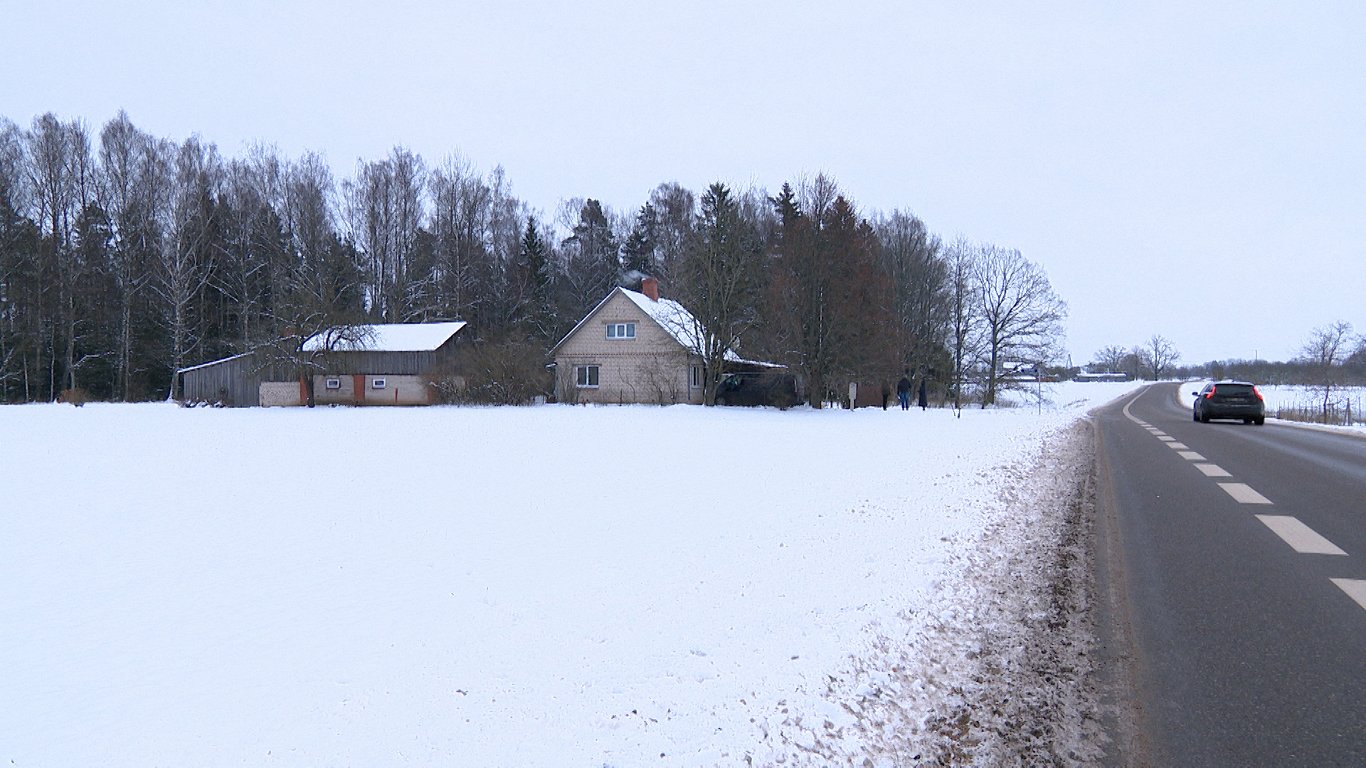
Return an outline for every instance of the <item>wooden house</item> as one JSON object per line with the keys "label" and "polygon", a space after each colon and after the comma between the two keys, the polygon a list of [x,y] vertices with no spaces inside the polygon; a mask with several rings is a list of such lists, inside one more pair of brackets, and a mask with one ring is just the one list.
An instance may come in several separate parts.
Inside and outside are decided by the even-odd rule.
{"label": "wooden house", "polygon": [[645,278],[640,292],[616,287],[552,349],[556,373],[556,398],[563,403],[593,403],[702,404],[704,397],[703,361],[699,355],[699,326],[691,313],[679,303],[659,297],[657,279]]}

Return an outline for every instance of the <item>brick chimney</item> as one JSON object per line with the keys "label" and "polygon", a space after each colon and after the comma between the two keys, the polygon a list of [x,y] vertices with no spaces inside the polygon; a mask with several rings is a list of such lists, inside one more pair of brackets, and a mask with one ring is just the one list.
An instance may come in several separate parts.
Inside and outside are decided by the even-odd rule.
{"label": "brick chimney", "polygon": [[660,298],[658,282],[657,278],[651,276],[647,276],[642,279],[641,288],[641,292],[647,296],[653,301],[658,302]]}

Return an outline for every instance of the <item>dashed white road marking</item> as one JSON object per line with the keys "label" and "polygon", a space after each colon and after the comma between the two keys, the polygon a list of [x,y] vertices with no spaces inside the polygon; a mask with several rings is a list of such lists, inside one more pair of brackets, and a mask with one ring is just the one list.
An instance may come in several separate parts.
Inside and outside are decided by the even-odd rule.
{"label": "dashed white road marking", "polygon": [[1197,452],[1188,450],[1179,450],[1178,453],[1183,458],[1192,461],[1206,461],[1205,457],[1201,454]]}
{"label": "dashed white road marking", "polygon": [[1218,483],[1219,487],[1221,488],[1237,501],[1242,504],[1264,504],[1269,505],[1273,503],[1246,484],[1242,483]]}
{"label": "dashed white road marking", "polygon": [[1231,474],[1221,467],[1215,464],[1209,463],[1198,463],[1193,465],[1202,472],[1206,477],[1231,477]]}
{"label": "dashed white road marking", "polygon": [[1350,579],[1334,578],[1330,580],[1346,593],[1362,607],[1366,609],[1366,580],[1358,580]]}
{"label": "dashed white road marking", "polygon": [[1189,448],[1186,444],[1178,442],[1168,442],[1167,445],[1172,448],[1179,451],[1187,450]]}
{"label": "dashed white road marking", "polygon": [[1295,517],[1287,516],[1256,515],[1256,517],[1299,553],[1309,554],[1344,555],[1348,554]]}
{"label": "dashed white road marking", "polygon": [[1164,435],[1158,438],[1163,442],[1167,443],[1176,442],[1176,438]]}

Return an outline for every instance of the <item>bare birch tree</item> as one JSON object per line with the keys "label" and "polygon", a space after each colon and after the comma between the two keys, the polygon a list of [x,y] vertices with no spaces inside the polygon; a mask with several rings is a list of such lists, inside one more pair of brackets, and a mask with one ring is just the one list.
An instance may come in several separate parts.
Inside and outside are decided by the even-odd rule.
{"label": "bare birch tree", "polygon": [[1067,311],[1065,303],[1055,295],[1044,271],[1018,252],[988,245],[979,249],[975,277],[984,331],[987,384],[982,406],[995,405],[1003,364],[1007,359],[1047,362],[1054,356],[1063,334],[1062,327]]}
{"label": "bare birch tree", "polygon": [[1159,381],[1170,373],[1172,368],[1180,359],[1180,354],[1172,342],[1159,334],[1155,334],[1149,341],[1147,346],[1143,348],[1143,363],[1153,375],[1153,381]]}
{"label": "bare birch tree", "polygon": [[1344,373],[1343,364],[1352,353],[1352,325],[1345,321],[1337,321],[1314,329],[1302,348],[1304,358],[1311,368],[1315,381],[1315,388],[1322,396],[1321,404],[1323,419],[1327,423],[1333,393],[1342,383]]}
{"label": "bare birch tree", "polygon": [[947,303],[950,355],[952,365],[951,388],[955,411],[961,411],[969,375],[980,357],[982,323],[979,303],[975,300],[976,248],[961,238],[946,250]]}
{"label": "bare birch tree", "polygon": [[895,210],[891,215],[878,220],[875,225],[880,245],[879,263],[890,282],[892,293],[892,345],[900,367],[914,369],[918,375],[925,376],[945,363],[950,322],[949,296],[950,284],[947,264],[941,253],[941,243],[916,216]]}
{"label": "bare birch tree", "polygon": [[77,120],[65,124],[49,113],[36,119],[28,136],[28,150],[30,185],[43,238],[42,259],[42,281],[52,303],[40,335],[43,339],[41,349],[46,347],[49,396],[55,396],[59,387],[75,388],[77,335],[84,308],[77,306],[76,297],[84,266],[75,246],[75,232],[80,215],[94,199],[96,189],[89,137],[84,125]]}
{"label": "bare birch tree", "polygon": [[1111,345],[1103,348],[1095,353],[1089,367],[1092,373],[1119,372],[1124,370],[1129,353],[1126,349],[1120,346]]}
{"label": "bare birch tree", "polygon": [[160,162],[158,186],[166,191],[157,204],[163,232],[151,287],[159,300],[162,327],[167,343],[170,384],[168,400],[175,397],[175,372],[184,366],[189,355],[202,342],[196,322],[196,299],[212,277],[216,256],[215,230],[218,225],[215,198],[219,194],[222,178],[221,162],[213,145],[204,146],[194,136],[177,148],[165,143],[157,153]]}
{"label": "bare birch tree", "polygon": [[357,244],[367,263],[367,308],[371,314],[387,322],[401,322],[410,318],[415,303],[409,293],[413,276],[410,272],[424,215],[423,206],[426,170],[421,158],[397,146],[386,160],[359,164],[356,180],[345,185],[348,216],[352,239]]}

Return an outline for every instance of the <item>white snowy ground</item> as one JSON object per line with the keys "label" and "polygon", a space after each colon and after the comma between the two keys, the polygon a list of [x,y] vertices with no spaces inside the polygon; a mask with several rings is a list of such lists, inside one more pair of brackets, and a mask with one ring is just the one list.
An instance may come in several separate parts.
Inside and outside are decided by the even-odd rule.
{"label": "white snowy ground", "polygon": [[986,765],[1033,748],[1059,750],[1084,763],[1100,743],[1077,685],[1044,687],[1035,680],[1078,661],[1053,648],[1037,659],[1038,635],[1068,636],[1068,607],[1049,586],[1049,573],[1078,562],[1060,542],[1070,494],[1090,461],[1077,425],[1086,410],[1134,389],[1134,384],[1051,384],[1044,408],[912,412],[613,407],[366,409],[182,409],[169,404],[0,407],[0,766],[585,766],[897,765],[939,758]]}

